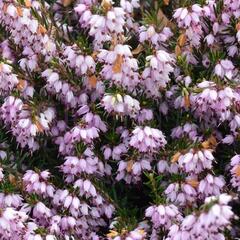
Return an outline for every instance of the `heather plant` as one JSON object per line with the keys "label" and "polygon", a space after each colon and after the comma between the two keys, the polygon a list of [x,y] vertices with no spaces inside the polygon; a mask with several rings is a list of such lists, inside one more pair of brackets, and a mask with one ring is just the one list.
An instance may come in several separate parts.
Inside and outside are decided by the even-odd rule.
{"label": "heather plant", "polygon": [[240,201],[239,197],[240,183],[240,0],[118,0],[0,0],[0,240],[201,240],[232,240],[240,238]]}

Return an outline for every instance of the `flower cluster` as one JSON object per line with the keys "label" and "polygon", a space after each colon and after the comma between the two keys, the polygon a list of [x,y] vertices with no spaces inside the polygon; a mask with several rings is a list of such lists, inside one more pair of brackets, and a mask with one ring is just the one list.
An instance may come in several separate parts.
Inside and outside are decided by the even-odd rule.
{"label": "flower cluster", "polygon": [[231,200],[231,196],[225,194],[221,194],[218,198],[214,197],[210,197],[205,199],[205,205],[203,206],[206,210],[200,213],[196,214],[187,215],[181,223],[180,226],[176,225],[172,225],[170,229],[169,234],[167,238],[168,240],[175,239],[224,239],[224,235],[221,232],[224,228],[230,224],[230,221],[234,214],[231,209],[227,204]]}

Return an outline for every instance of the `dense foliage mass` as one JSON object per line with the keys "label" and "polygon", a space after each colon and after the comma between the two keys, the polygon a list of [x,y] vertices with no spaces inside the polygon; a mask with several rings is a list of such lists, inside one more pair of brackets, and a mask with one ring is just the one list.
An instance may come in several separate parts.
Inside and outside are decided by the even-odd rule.
{"label": "dense foliage mass", "polygon": [[240,0],[155,0],[142,1],[138,0],[44,0],[0,0],[0,223],[0,240],[7,240],[162,240],[210,240],[237,239],[240,235],[240,204],[238,195],[240,188],[240,101]]}

